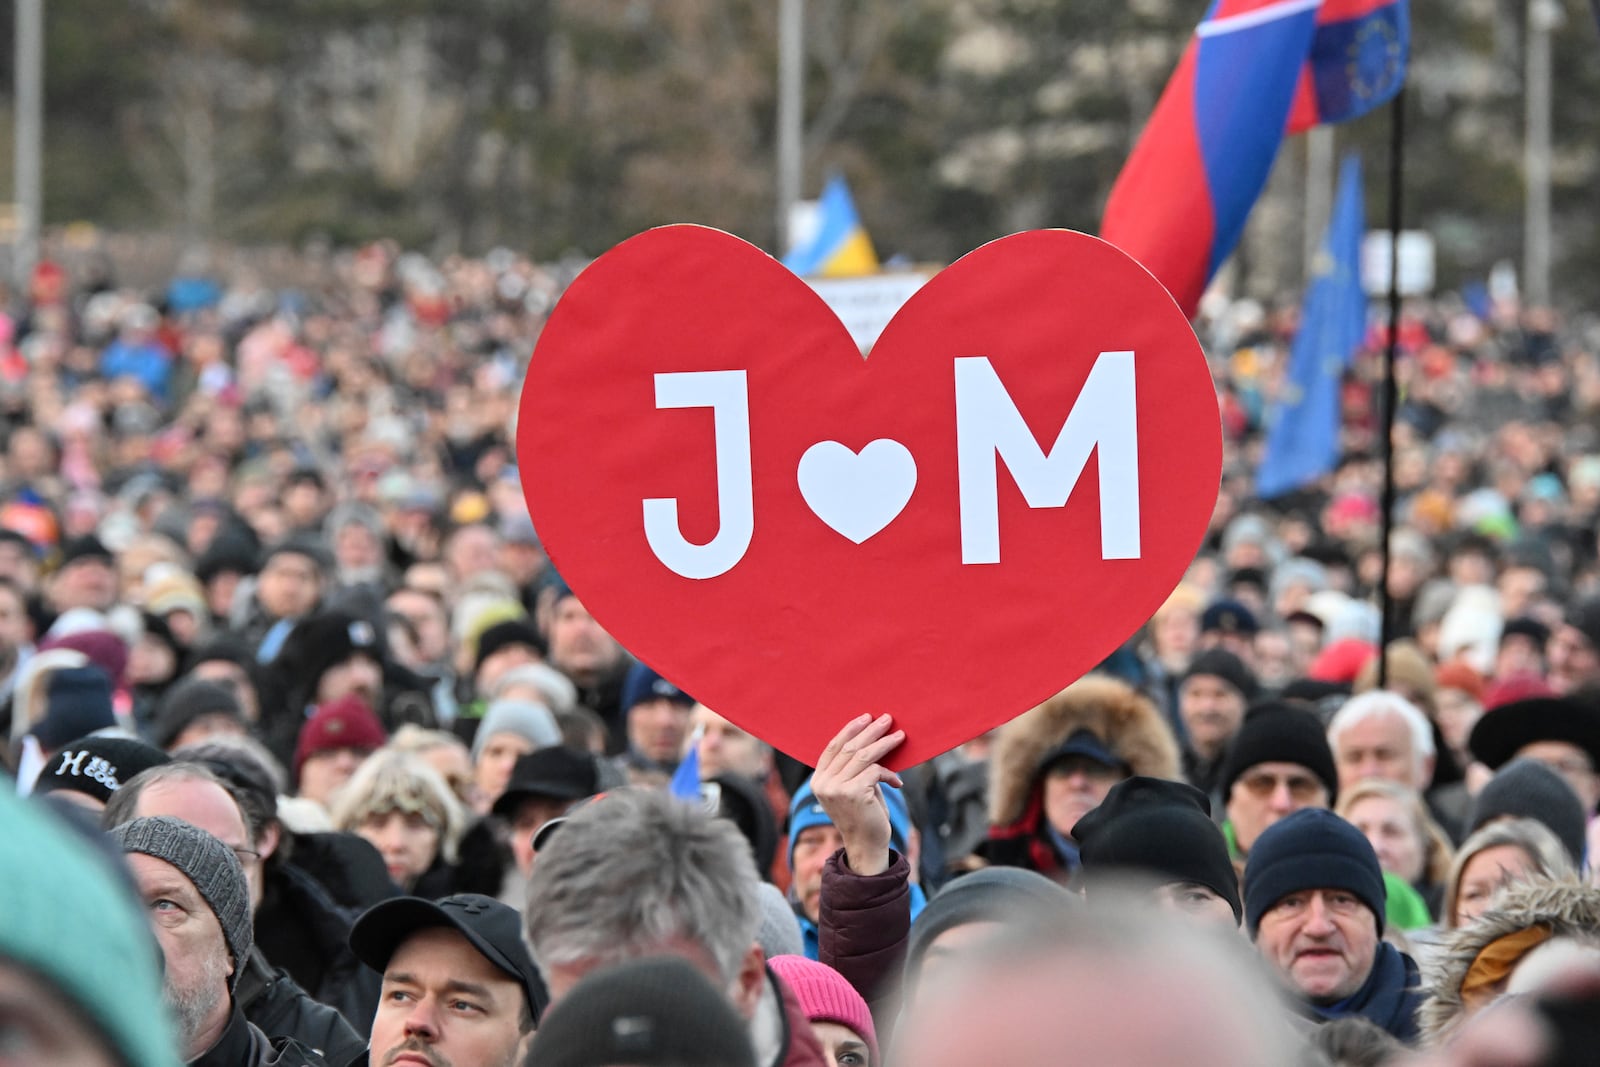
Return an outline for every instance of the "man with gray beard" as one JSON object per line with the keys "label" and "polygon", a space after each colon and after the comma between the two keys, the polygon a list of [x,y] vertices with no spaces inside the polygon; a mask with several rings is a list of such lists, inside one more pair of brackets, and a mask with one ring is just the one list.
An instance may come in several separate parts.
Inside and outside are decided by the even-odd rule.
{"label": "man with gray beard", "polygon": [[191,824],[168,816],[137,818],[114,828],[110,834],[124,853],[165,962],[163,995],[175,1018],[182,1054],[191,1067],[326,1067],[321,1058],[290,1039],[270,1040],[244,1018],[232,995],[253,942],[248,885],[237,857],[222,841]]}

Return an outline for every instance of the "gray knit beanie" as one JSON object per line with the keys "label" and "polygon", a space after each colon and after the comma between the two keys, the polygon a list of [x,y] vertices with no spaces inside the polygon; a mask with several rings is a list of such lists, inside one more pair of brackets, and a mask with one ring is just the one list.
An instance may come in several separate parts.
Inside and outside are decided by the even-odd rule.
{"label": "gray knit beanie", "polygon": [[758,888],[761,905],[761,920],[756,939],[767,959],[780,955],[804,955],[804,945],[796,915],[783,893],[770,883],[762,882]]}
{"label": "gray knit beanie", "polygon": [[522,736],[538,748],[557,746],[563,743],[560,730],[551,711],[544,705],[530,701],[500,699],[489,704],[474,736],[471,755],[475,764],[490,737],[498,733],[512,733]]}
{"label": "gray knit beanie", "polygon": [[1534,819],[1549,828],[1561,841],[1575,865],[1582,864],[1585,848],[1586,818],[1581,801],[1565,779],[1545,765],[1530,758],[1520,758],[1505,764],[1481,790],[1471,811],[1468,832],[1474,832],[1493,820],[1505,817]]}
{"label": "gray knit beanie", "polygon": [[124,853],[148,855],[169,863],[190,880],[217,918],[235,965],[229,984],[233,990],[244,970],[244,962],[253,945],[253,932],[248,885],[242,867],[231,849],[214,836],[189,823],[170,816],[154,816],[135,819],[114,828],[109,832]]}

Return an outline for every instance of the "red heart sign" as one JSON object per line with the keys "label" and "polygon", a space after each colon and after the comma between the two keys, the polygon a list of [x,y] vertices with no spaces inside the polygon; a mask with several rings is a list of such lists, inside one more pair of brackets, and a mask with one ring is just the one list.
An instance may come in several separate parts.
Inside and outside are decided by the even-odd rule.
{"label": "red heart sign", "polygon": [[806,284],[761,250],[719,230],[674,225],[640,234],[602,256],[577,278],[552,313],[532,358],[520,406],[517,456],[532,517],[553,562],[589,610],[626,647],[699,700],[786,752],[811,762],[847,719],[890,711],[908,736],[891,761],[899,768],[925,760],[1012,718],[1093,668],[1147,620],[1181,578],[1205,532],[1220,481],[1221,437],[1215,392],[1200,346],[1180,310],[1150,273],[1108,243],[1073,231],[1028,231],[980,247],[933,278],[896,314],[865,361],[838,320]]}

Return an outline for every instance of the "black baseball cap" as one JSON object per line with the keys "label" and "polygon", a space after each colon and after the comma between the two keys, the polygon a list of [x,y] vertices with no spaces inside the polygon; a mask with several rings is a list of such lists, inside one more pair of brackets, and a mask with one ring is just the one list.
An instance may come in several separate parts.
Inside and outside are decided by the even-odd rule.
{"label": "black baseball cap", "polygon": [[396,897],[371,907],[357,919],[349,934],[349,945],[358,959],[381,974],[400,945],[418,930],[445,926],[461,933],[486,959],[522,985],[532,1017],[537,1021],[550,1000],[542,979],[521,936],[521,919],[514,909],[493,898],[479,894],[467,893],[448,896],[435,902],[417,897]]}

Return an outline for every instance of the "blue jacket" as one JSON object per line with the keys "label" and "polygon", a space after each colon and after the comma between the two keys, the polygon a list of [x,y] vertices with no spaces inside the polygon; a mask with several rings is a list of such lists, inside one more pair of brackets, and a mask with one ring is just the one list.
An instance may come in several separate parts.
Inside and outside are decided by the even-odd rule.
{"label": "blue jacket", "polygon": [[[820,942],[818,925],[807,917],[796,902],[795,913],[800,928],[806,959],[820,960]],[[927,903],[926,897],[919,885],[911,884],[909,888],[910,900],[910,920],[914,921]]]}

